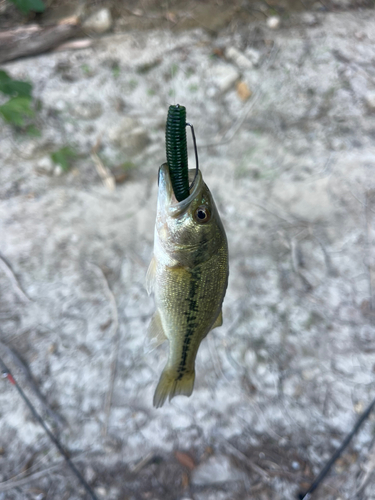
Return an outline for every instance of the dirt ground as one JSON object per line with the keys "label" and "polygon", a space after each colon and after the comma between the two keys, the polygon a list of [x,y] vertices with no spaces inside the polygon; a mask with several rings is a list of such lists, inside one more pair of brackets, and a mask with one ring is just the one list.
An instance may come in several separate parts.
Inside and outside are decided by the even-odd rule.
{"label": "dirt ground", "polygon": [[[0,121],[0,354],[40,413],[55,432],[100,499],[117,500],[291,500],[306,488],[373,398],[375,363],[375,70],[375,11],[370,9],[322,10],[315,6],[311,11],[294,12],[272,29],[265,19],[224,24],[215,31],[197,26],[190,30],[170,30],[174,17],[169,16],[169,25],[145,30],[114,29],[82,50],[62,50],[2,65],[14,78],[31,80],[40,106],[35,122],[42,136],[30,138]],[[152,407],[152,397],[167,354],[167,345],[149,350],[145,333],[155,305],[144,289],[146,269],[151,258],[156,205],[158,166],[165,161],[164,127],[169,104],[182,103],[197,135],[201,171],[216,200],[228,237],[230,252],[230,279],[223,310],[224,324],[206,338],[198,353],[195,391],[190,398],[178,397],[158,411]],[[87,499],[81,487],[13,387],[6,380],[0,381],[0,500]],[[371,416],[337,463],[325,483],[312,498],[323,500],[375,500],[375,415]],[[66,144],[76,152],[71,169],[66,173],[51,163],[50,154]],[[103,184],[96,167],[98,162],[124,177],[113,192]]]}

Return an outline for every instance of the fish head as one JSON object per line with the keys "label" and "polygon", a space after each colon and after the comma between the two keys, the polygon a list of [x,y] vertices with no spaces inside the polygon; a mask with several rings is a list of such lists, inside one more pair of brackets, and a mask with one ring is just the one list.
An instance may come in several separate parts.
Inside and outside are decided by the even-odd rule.
{"label": "fish head", "polygon": [[161,248],[168,256],[182,266],[192,267],[208,259],[222,246],[227,244],[225,232],[212,196],[207,186],[204,182],[201,172],[194,169],[189,170],[190,194],[186,199],[178,202],[174,194],[168,166],[165,162],[160,168],[157,215],[155,232]]}

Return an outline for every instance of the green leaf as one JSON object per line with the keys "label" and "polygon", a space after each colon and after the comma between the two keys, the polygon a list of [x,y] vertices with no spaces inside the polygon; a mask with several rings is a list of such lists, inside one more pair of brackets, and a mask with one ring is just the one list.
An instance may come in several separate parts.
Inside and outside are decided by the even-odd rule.
{"label": "green leaf", "polygon": [[25,131],[28,136],[33,137],[40,137],[41,135],[41,133],[39,129],[37,129],[35,125],[32,124],[28,126]]}
{"label": "green leaf", "polygon": [[54,163],[61,166],[64,171],[68,171],[70,166],[71,161],[77,156],[75,151],[69,146],[65,146],[51,154],[51,158]]}
{"label": "green leaf", "polygon": [[15,4],[18,9],[24,13],[27,14],[31,11],[36,12],[44,12],[45,8],[45,6],[42,0],[9,0],[14,4]]}
{"label": "green leaf", "polygon": [[25,97],[31,97],[32,85],[27,82],[18,80],[14,80],[4,71],[0,70],[0,92],[1,92],[7,95]]}
{"label": "green leaf", "polygon": [[0,107],[0,114],[6,122],[15,125],[22,126],[24,123],[24,117],[31,117],[34,115],[34,111],[30,108],[31,102],[31,97],[14,97]]}

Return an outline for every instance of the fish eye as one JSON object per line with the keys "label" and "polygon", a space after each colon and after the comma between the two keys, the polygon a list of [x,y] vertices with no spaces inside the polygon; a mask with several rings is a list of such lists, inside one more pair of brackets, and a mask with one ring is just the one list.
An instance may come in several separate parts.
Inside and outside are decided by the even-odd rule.
{"label": "fish eye", "polygon": [[197,222],[201,223],[205,223],[209,221],[211,217],[211,215],[209,209],[205,206],[199,206],[195,211],[194,216]]}

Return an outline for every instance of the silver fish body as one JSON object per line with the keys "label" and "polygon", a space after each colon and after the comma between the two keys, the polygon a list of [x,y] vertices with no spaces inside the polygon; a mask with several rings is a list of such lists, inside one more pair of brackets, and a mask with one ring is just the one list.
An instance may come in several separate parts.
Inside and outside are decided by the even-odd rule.
{"label": "silver fish body", "polygon": [[[156,310],[149,328],[151,335],[162,341],[166,338],[169,342],[169,359],[160,379],[154,395],[154,406],[159,407],[163,405],[168,396],[170,401],[174,396],[181,394],[190,396],[193,390],[195,377],[195,360],[200,343],[212,329],[222,324],[222,305],[228,282],[228,248],[225,232],[212,196],[199,171],[187,198],[178,203],[174,195],[167,164],[163,164],[159,172],[159,189],[154,241],[154,254],[146,278],[148,292],[154,291]],[[189,170],[189,176],[194,178],[195,170]]]}

